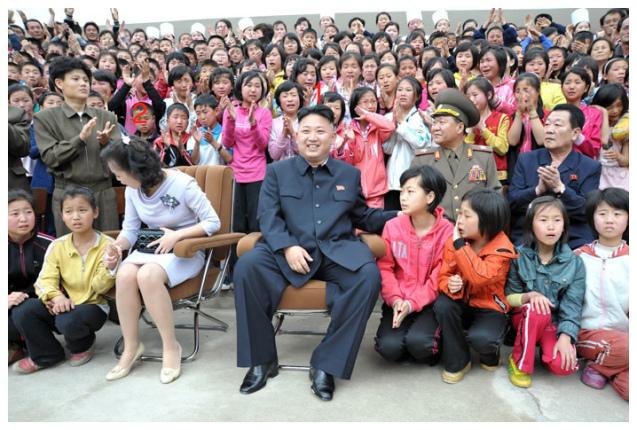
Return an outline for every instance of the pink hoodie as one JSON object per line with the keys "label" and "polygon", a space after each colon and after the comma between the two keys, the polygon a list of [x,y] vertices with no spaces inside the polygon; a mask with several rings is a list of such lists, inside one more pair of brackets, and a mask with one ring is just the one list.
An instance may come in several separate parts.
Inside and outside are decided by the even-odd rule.
{"label": "pink hoodie", "polygon": [[382,115],[374,113],[370,113],[364,118],[368,121],[367,135],[361,130],[359,121],[355,120],[351,123],[354,134],[354,141],[346,140],[340,153],[333,152],[333,157],[338,158],[358,168],[361,172],[361,182],[363,194],[369,204],[371,200],[380,200],[381,206],[372,205],[375,207],[382,207],[383,196],[388,191],[386,170],[382,145],[392,134],[396,128],[393,122]]}
{"label": "pink hoodie", "polygon": [[223,113],[223,126],[222,145],[227,148],[233,148],[233,159],[229,166],[233,169],[236,183],[248,183],[261,181],[265,178],[266,166],[266,157],[265,152],[267,148],[272,127],[272,116],[270,110],[259,107],[255,108],[255,115],[256,125],[250,126],[248,119],[248,109],[239,105],[235,107],[236,113],[236,120],[232,120],[227,109]]}
{"label": "pink hoodie", "polygon": [[429,232],[421,239],[417,236],[409,216],[402,215],[394,218],[386,223],[382,235],[386,246],[387,254],[377,261],[381,273],[382,283],[381,294],[386,304],[391,307],[397,299],[408,300],[412,307],[413,312],[418,312],[435,300],[439,293],[438,282],[438,277],[442,264],[443,252],[446,240],[452,236],[454,226],[450,221],[443,217],[445,211],[440,206],[435,209],[436,222]]}

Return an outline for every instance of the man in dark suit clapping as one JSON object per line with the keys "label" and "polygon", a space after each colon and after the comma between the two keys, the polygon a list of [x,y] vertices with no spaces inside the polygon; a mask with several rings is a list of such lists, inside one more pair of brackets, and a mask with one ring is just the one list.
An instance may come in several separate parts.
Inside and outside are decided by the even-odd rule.
{"label": "man in dark suit clapping", "polygon": [[271,320],[284,290],[289,285],[299,288],[312,278],[327,281],[326,301],[331,313],[331,322],[325,337],[312,355],[310,375],[313,391],[321,400],[331,400],[334,389],[334,376],[345,379],[350,378],[367,321],[376,301],[380,288],[380,274],[371,251],[354,233],[355,228],[380,234],[386,221],[396,215],[395,211],[389,212],[368,208],[361,193],[360,170],[329,156],[330,148],[336,137],[332,111],[325,105],[302,109],[298,115],[299,126],[297,134],[299,156],[269,165],[259,196],[258,219],[263,238],[254,248],[239,259],[234,271],[235,298],[238,341],[238,367],[250,367],[239,390],[246,395],[264,387],[267,379],[278,374],[278,362],[274,334]]}

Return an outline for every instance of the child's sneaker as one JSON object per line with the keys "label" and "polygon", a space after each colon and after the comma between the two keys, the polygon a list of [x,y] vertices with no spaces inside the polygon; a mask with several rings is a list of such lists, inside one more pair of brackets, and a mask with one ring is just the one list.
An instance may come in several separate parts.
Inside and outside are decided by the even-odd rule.
{"label": "child's sneaker", "polygon": [[69,361],[70,366],[77,367],[85,364],[92,359],[94,354],[94,349],[92,345],[89,349],[83,352],[75,354],[71,354]]}
{"label": "child's sneaker", "polygon": [[10,365],[23,358],[26,356],[24,349],[20,346],[16,344],[12,343],[9,343],[8,350],[8,365]]}
{"label": "child's sneaker", "polygon": [[589,362],[584,369],[581,376],[581,381],[586,385],[592,388],[597,389],[603,389],[607,383],[607,378],[600,373],[592,367],[591,367]]}
{"label": "child's sneaker", "polygon": [[466,366],[458,372],[449,372],[443,369],[442,376],[443,381],[450,384],[454,384],[459,382],[463,379],[465,375],[471,368],[471,361],[470,360]]}
{"label": "child's sneaker", "polygon": [[509,378],[512,384],[518,387],[527,388],[531,386],[531,375],[522,371],[518,369],[511,355],[510,355],[508,359],[508,370]]}
{"label": "child's sneaker", "polygon": [[17,373],[22,374],[30,374],[36,372],[42,368],[32,361],[30,357],[26,357],[16,362],[12,365],[12,369]]}

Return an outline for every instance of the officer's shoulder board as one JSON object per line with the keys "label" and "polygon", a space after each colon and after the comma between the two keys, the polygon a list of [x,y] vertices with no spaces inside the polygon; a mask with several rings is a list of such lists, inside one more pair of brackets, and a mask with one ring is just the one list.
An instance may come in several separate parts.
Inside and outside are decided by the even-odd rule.
{"label": "officer's shoulder board", "polygon": [[492,154],[493,153],[493,149],[491,147],[482,145],[478,145],[468,144],[467,147],[474,152],[479,152]]}
{"label": "officer's shoulder board", "polygon": [[434,149],[428,148],[430,149],[419,149],[415,151],[415,156],[436,155],[435,154],[437,150],[438,152],[438,149]]}

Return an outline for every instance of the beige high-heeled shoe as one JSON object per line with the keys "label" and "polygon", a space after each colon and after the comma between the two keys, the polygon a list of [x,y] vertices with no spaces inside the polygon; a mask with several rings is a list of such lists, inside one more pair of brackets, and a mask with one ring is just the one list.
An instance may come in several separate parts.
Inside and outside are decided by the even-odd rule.
{"label": "beige high-heeled shoe", "polygon": [[167,384],[172,382],[176,380],[180,376],[181,366],[181,360],[182,348],[179,343],[179,366],[177,369],[162,367],[160,374],[160,382],[163,384]]}
{"label": "beige high-heeled shoe", "polygon": [[112,381],[120,379],[125,377],[129,374],[132,367],[136,362],[140,360],[145,350],[144,344],[140,342],[136,352],[132,361],[130,365],[126,367],[122,367],[118,365],[113,368],[107,373],[106,378],[107,381]]}

